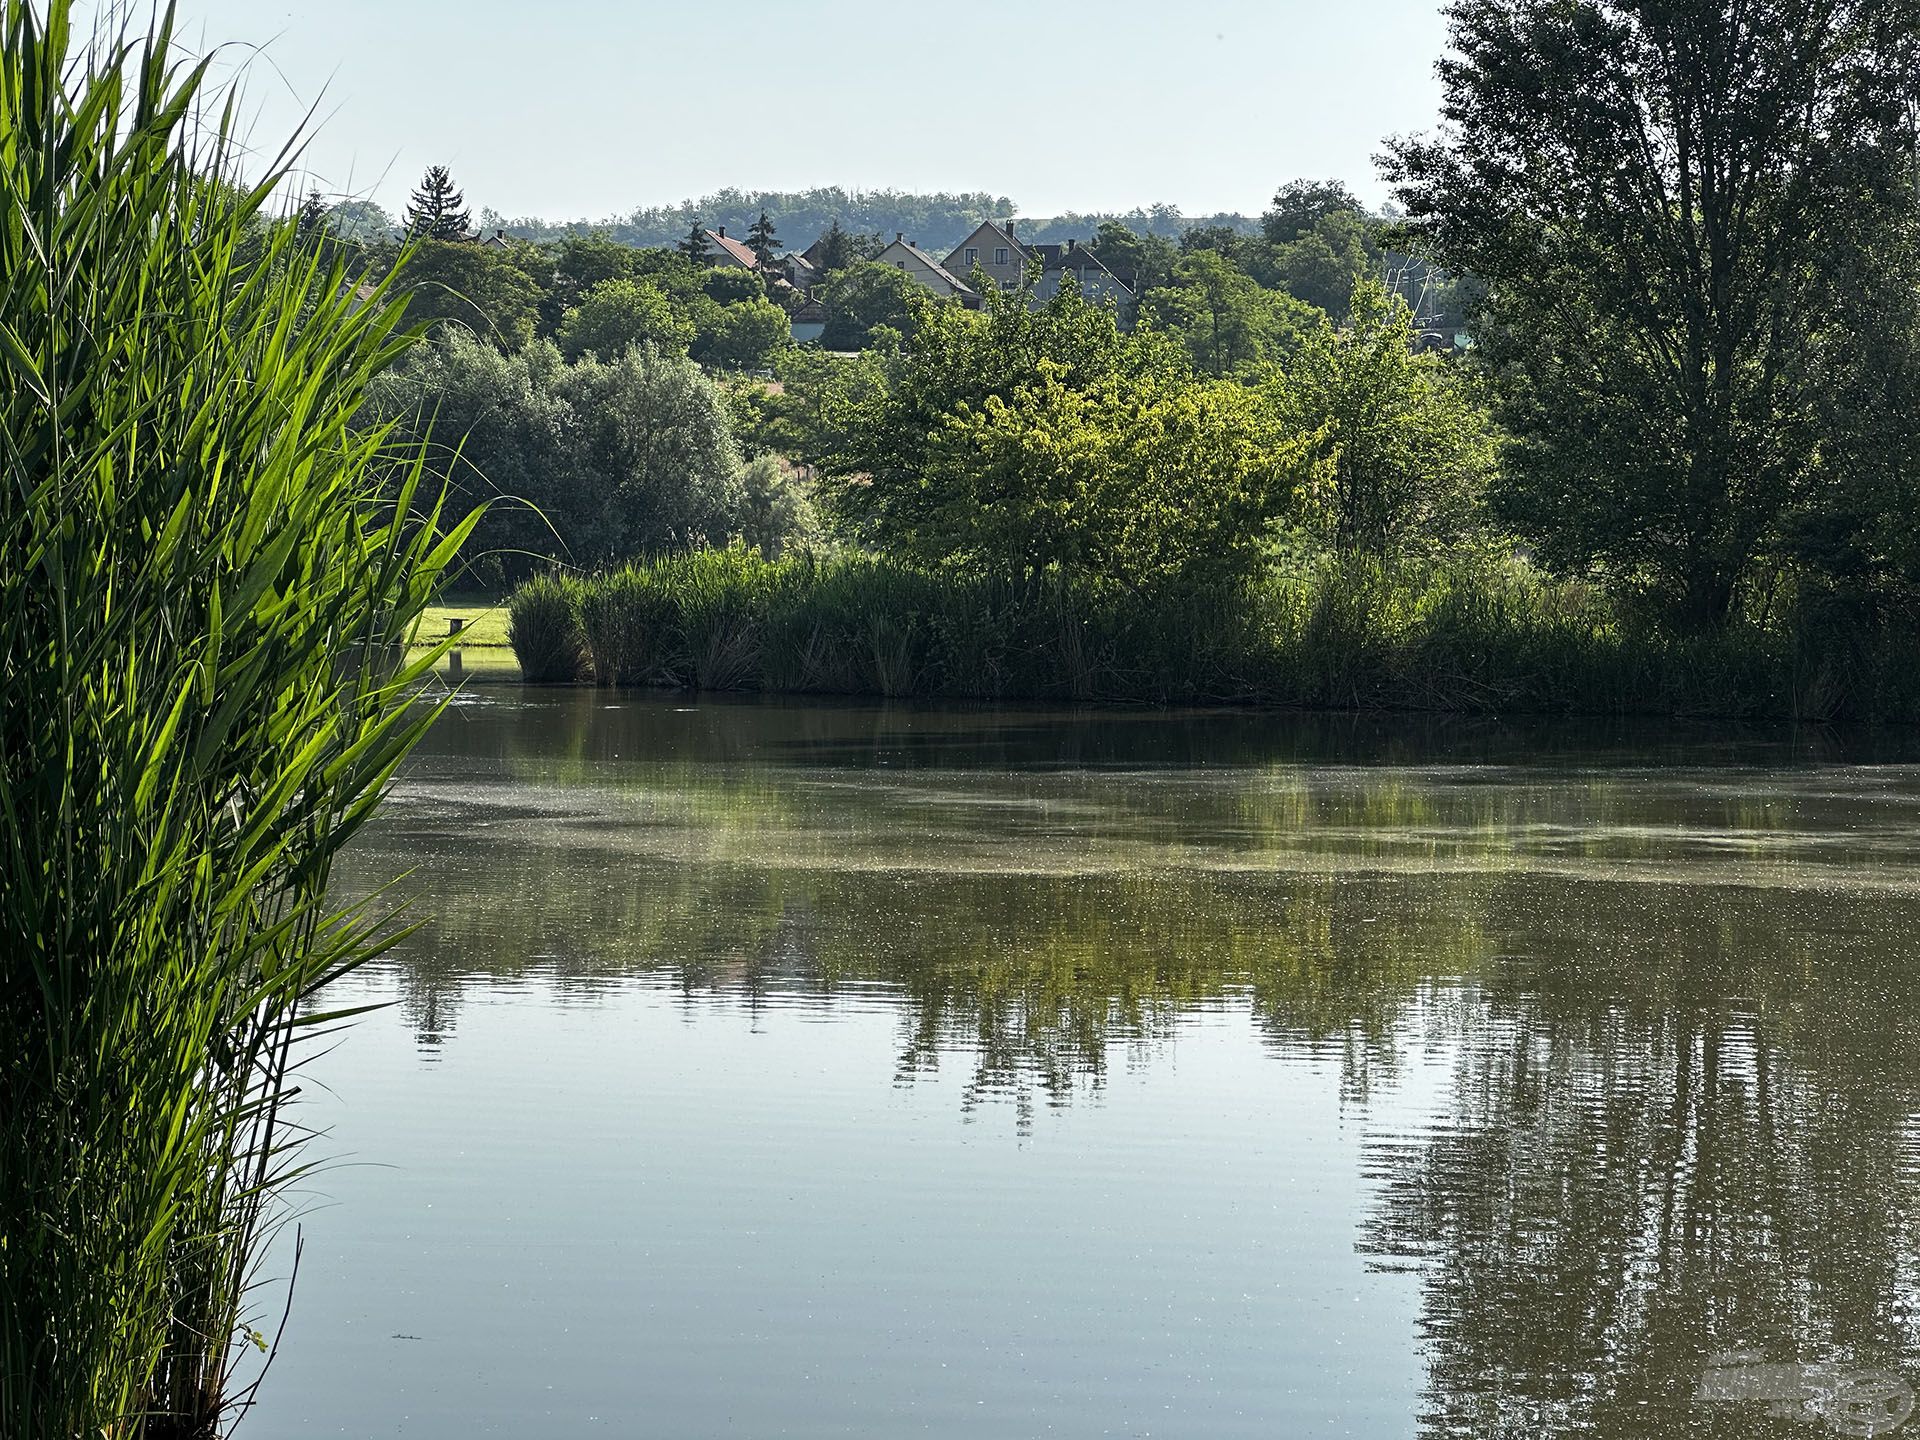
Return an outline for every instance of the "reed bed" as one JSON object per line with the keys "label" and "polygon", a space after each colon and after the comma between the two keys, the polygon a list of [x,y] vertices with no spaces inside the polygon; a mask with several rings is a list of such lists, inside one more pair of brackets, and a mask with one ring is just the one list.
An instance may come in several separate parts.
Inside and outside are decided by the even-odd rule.
{"label": "reed bed", "polygon": [[416,698],[433,656],[396,661],[468,527],[441,532],[439,503],[422,491],[419,459],[350,424],[370,378],[410,343],[392,296],[360,293],[269,207],[285,163],[248,182],[234,168],[233,103],[208,92],[205,65],[178,61],[167,11],[144,37],[107,29],[76,44],[67,0],[0,0],[0,467],[0,1096],[0,1435],[44,1440],[212,1437],[247,1398],[234,1392],[235,1359],[270,1332],[254,1270],[301,1157],[288,1101],[305,1040],[342,1020],[315,997],[385,943],[377,916],[327,908],[332,859],[374,810],[395,767],[435,713]]}
{"label": "reed bed", "polygon": [[1812,634],[1787,623],[1686,637],[1641,622],[1591,585],[1546,577],[1518,560],[1479,556],[1416,563],[1324,555],[1279,568],[1252,586],[1225,592],[1140,593],[1109,582],[1048,576],[1018,581],[910,566],[870,555],[790,556],[774,562],[740,547],[674,555],[596,576],[541,577],[511,598],[516,648],[529,681],[872,696],[1562,714],[1641,714],[1909,721],[1920,719],[1920,646],[1906,633]]}

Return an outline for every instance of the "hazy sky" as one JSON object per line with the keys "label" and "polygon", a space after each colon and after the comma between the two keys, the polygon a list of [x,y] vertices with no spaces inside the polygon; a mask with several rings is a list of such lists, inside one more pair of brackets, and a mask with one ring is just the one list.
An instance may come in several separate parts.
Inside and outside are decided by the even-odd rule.
{"label": "hazy sky", "polygon": [[1368,202],[1384,198],[1371,161],[1385,135],[1431,127],[1438,93],[1431,72],[1444,35],[1435,0],[978,0],[962,3],[809,0],[725,5],[691,0],[180,0],[185,38],[262,47],[227,52],[244,70],[259,141],[284,133],[316,102],[321,123],[308,155],[324,187],[400,205],[425,164],[448,163],[472,207],[557,218],[597,218],[724,187],[792,189],[821,184],[915,190],[983,190],[1011,197],[1028,216],[1171,201],[1191,213],[1261,209],[1278,182],[1299,175],[1344,177]]}

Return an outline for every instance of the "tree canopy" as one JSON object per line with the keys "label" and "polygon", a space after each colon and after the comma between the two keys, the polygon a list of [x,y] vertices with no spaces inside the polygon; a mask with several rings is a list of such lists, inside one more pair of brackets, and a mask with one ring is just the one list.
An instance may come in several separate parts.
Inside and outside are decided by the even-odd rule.
{"label": "tree canopy", "polygon": [[[1602,563],[1658,592],[1685,624],[1720,624],[1782,518],[1817,483],[1825,444],[1823,340],[1845,332],[1846,296],[1822,279],[1878,217],[1911,204],[1913,144],[1907,109],[1916,27],[1911,0],[1677,0],[1655,8],[1620,0],[1454,0],[1447,11],[1453,52],[1441,65],[1445,129],[1436,137],[1395,142],[1386,160],[1415,239],[1443,264],[1486,286],[1474,329],[1478,351],[1502,379],[1499,416],[1515,438],[1496,497],[1502,512],[1559,564]],[[1850,284],[1911,288],[1912,277],[1861,268]]]}

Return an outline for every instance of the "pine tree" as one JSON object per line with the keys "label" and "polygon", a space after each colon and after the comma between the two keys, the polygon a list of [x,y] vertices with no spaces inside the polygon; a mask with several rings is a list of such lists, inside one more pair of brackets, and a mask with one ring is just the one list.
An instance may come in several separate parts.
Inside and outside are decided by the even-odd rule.
{"label": "pine tree", "polygon": [[468,233],[470,220],[462,193],[455,188],[447,168],[443,166],[431,166],[426,172],[419,188],[413,192],[406,214],[406,224],[409,237],[451,241],[463,239]]}
{"label": "pine tree", "polygon": [[709,243],[705,229],[700,223],[696,222],[688,236],[676,245],[677,250],[698,266],[708,264],[710,256]]}
{"label": "pine tree", "polygon": [[747,238],[748,247],[754,254],[762,270],[771,273],[775,251],[779,243],[774,224],[766,211],[762,209],[757,220],[749,226]]}
{"label": "pine tree", "polygon": [[820,238],[818,249],[818,268],[822,274],[846,268],[856,258],[851,237],[835,217]]}
{"label": "pine tree", "polygon": [[296,221],[297,233],[303,237],[310,238],[319,234],[323,229],[329,213],[329,208],[319,190],[314,188],[309,191],[302,204]]}

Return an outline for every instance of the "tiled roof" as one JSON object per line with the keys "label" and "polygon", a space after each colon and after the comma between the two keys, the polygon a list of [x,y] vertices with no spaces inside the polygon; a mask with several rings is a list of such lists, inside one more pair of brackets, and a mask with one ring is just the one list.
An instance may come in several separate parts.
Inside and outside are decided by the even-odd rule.
{"label": "tiled roof", "polygon": [[758,258],[750,248],[736,238],[727,236],[715,230],[705,230],[705,234],[710,244],[717,246],[745,267],[751,269],[759,268]]}

